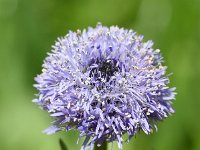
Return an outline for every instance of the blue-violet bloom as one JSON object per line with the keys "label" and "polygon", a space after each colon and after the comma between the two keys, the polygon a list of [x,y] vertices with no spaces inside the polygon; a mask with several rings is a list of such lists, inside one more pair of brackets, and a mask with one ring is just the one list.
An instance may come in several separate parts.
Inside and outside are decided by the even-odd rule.
{"label": "blue-violet bloom", "polygon": [[53,125],[44,131],[49,134],[64,130],[77,129],[80,133],[80,137],[85,137],[82,149],[89,147],[93,148],[96,143],[98,147],[105,141],[110,142],[117,141],[119,149],[122,149],[123,135],[128,134],[127,143],[139,130],[143,130],[147,134],[151,133],[153,128],[157,129],[155,123],[169,116],[174,111],[171,105],[171,100],[175,99],[175,88],[170,88],[167,86],[169,82],[168,75],[166,75],[166,66],[163,66],[163,59],[158,49],[152,49],[153,41],[144,42],[142,36],[131,30],[120,28],[116,26],[107,27],[103,26],[99,23],[94,29],[90,27],[86,30],[74,32],[70,31],[65,37],[58,39],[48,56],[44,61],[42,73],[35,78],[37,84],[34,85],[39,92],[36,99],[33,100],[49,113],[54,119]]}

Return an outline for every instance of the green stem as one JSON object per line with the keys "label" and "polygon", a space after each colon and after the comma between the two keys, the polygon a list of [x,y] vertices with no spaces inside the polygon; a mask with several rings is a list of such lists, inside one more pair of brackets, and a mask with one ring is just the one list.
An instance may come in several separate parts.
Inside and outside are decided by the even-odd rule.
{"label": "green stem", "polygon": [[95,144],[94,150],[106,150],[107,148],[107,142],[103,142],[103,144],[99,147],[96,145]]}
{"label": "green stem", "polygon": [[65,144],[62,139],[59,139],[59,142],[61,150],[68,150],[66,145]]}

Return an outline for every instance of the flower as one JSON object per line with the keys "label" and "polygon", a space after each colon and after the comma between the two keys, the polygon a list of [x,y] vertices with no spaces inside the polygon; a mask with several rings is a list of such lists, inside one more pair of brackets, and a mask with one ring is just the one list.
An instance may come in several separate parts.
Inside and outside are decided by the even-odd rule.
{"label": "flower", "polygon": [[99,24],[94,28],[90,27],[86,30],[74,32],[70,31],[64,38],[59,38],[53,47],[52,51],[45,60],[43,65],[42,73],[35,78],[36,82],[35,86],[39,92],[35,101],[54,118],[53,126],[45,130],[46,133],[51,134],[61,130],[77,129],[80,133],[80,137],[85,137],[82,150],[89,146],[92,147],[96,144],[101,147],[102,142],[106,141],[110,142],[117,141],[119,149],[122,149],[123,135],[128,134],[127,142],[141,129],[147,134],[151,133],[156,122],[164,119],[174,112],[171,106],[171,100],[175,99],[175,88],[170,88],[166,85],[169,83],[168,75],[165,75],[167,67],[162,65],[163,59],[160,54],[160,50],[152,48],[153,42],[151,41],[143,42],[143,36],[137,35],[134,31],[112,26],[109,28]]}

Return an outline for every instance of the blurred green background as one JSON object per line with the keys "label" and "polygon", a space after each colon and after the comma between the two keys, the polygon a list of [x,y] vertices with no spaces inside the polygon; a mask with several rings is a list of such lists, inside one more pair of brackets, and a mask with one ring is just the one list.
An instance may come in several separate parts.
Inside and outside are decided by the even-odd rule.
{"label": "blurred green background", "polygon": [[[89,26],[95,26],[99,20],[104,25],[118,25],[122,27],[133,29],[139,33],[145,35],[145,40],[152,39],[155,43],[154,48],[160,48],[165,60],[165,64],[169,66],[168,73],[172,72],[175,74],[170,77],[171,81],[170,86],[176,86],[178,94],[173,106],[177,110],[175,114],[164,121],[158,124],[159,130],[148,136],[143,133],[137,135],[128,145],[124,143],[124,150],[200,150],[200,0],[70,0],[0,0],[0,103],[0,150],[60,150],[58,142],[60,136],[64,141],[70,150],[79,150],[81,145],[81,141],[77,146],[76,141],[79,134],[74,131],[58,133],[50,136],[43,134],[41,131],[50,125],[51,120],[46,112],[38,109],[38,106],[31,102],[37,92],[32,86],[34,82],[33,78],[41,72],[41,66],[43,61],[57,37],[65,35],[69,30],[83,29]],[[116,143],[113,150],[117,149]]]}

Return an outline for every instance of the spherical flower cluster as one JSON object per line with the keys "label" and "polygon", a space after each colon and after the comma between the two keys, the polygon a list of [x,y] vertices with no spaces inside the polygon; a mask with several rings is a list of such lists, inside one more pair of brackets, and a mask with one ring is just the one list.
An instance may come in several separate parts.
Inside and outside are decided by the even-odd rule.
{"label": "spherical flower cluster", "polygon": [[40,105],[45,110],[49,112],[54,119],[54,124],[45,131],[50,134],[62,130],[77,129],[80,133],[80,137],[85,137],[82,149],[89,146],[93,147],[94,145],[101,146],[102,142],[106,141],[110,142],[117,141],[119,149],[122,149],[123,135],[128,134],[127,142],[141,129],[147,134],[151,133],[154,127],[156,128],[155,122],[163,119],[175,111],[171,106],[171,100],[175,99],[175,88],[170,88],[166,85],[169,83],[168,75],[165,75],[167,67],[162,65],[163,61],[160,50],[152,48],[152,41],[143,42],[143,36],[137,35],[133,30],[127,30],[116,26],[106,27],[98,24],[94,29],[90,27],[86,30],[74,32],[70,32],[63,38],[58,39],[54,46],[52,51],[45,60],[43,66],[42,73],[35,78],[37,83],[35,86],[39,91],[39,93],[34,101]]}

